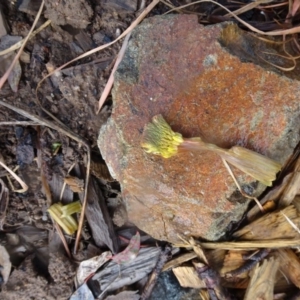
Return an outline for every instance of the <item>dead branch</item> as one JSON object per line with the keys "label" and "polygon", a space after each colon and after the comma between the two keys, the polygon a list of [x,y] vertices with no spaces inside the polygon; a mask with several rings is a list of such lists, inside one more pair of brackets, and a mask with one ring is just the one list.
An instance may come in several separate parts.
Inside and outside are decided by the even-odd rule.
{"label": "dead branch", "polygon": [[160,255],[156,265],[146,284],[144,288],[143,292],[141,296],[141,300],[146,300],[149,298],[156,283],[159,275],[161,273],[164,266],[167,260],[169,259],[172,248],[171,246],[166,246],[164,250],[160,252]]}

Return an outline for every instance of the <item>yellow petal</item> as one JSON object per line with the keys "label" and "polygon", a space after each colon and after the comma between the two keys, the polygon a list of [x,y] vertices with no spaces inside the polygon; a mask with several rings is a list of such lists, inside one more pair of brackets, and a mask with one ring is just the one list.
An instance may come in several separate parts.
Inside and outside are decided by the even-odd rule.
{"label": "yellow petal", "polygon": [[179,133],[175,133],[161,115],[157,115],[152,118],[152,123],[145,125],[141,145],[147,153],[151,153],[162,156],[162,157],[167,158],[171,157],[177,154],[177,148],[183,141],[182,135]]}

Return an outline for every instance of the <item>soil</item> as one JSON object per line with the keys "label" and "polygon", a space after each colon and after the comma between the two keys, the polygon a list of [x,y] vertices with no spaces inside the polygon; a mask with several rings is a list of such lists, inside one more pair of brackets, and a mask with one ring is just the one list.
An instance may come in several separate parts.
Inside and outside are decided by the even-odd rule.
{"label": "soil", "polygon": [[[78,61],[52,76],[40,85],[36,96],[36,88],[41,79],[54,69],[89,50],[112,41],[124,31],[139,14],[139,2],[135,0],[122,1],[118,0],[45,0],[45,9],[36,27],[40,26],[49,18],[52,23],[44,29],[28,42],[20,59],[20,69],[15,70],[14,77],[0,89],[0,100],[25,110],[29,113],[68,127],[72,132],[80,136],[90,144],[92,151],[92,172],[103,194],[112,219],[116,227],[129,224],[127,218],[118,183],[112,179],[97,147],[98,132],[110,115],[113,101],[109,97],[99,114],[96,114],[99,99],[110,74],[121,44],[117,43],[110,47]],[[81,144],[57,131],[37,124],[25,125],[15,123],[8,125],[1,122],[17,122],[30,120],[0,105],[0,160],[17,173],[30,188],[24,193],[15,192],[21,186],[4,169],[0,167],[0,177],[9,190],[9,199],[7,207],[0,202],[0,243],[8,248],[13,268],[8,283],[1,288],[0,299],[68,299],[74,288],[75,271],[79,261],[98,255],[101,251],[96,246],[89,226],[85,222],[78,253],[71,260],[67,258],[65,251],[47,210],[52,203],[60,201],[64,179],[67,175],[76,176],[75,172],[69,170],[74,167],[86,166],[86,150]],[[36,0],[10,1],[6,0],[0,3],[4,26],[0,25],[0,33],[23,38],[27,36],[42,1]],[[67,185],[62,196],[63,205],[79,198]],[[0,61],[0,77],[5,73],[8,61],[12,59],[11,54]],[[162,14],[169,8],[160,3],[149,15]],[[202,11],[212,11],[212,4],[204,4]],[[68,242],[71,250],[74,245],[74,238],[69,238]],[[0,50],[5,49],[0,38]],[[55,120],[44,111],[46,110],[54,116]],[[178,1],[173,1],[176,5],[185,4]]]}
{"label": "soil", "polygon": [[[60,1],[46,0],[44,12],[38,23],[37,28],[49,18],[52,23],[29,41],[25,48],[26,59],[21,58],[21,78],[15,93],[7,82],[0,92],[1,100],[46,119],[52,120],[41,108],[42,107],[55,116],[56,120],[67,126],[71,131],[85,139],[92,147],[92,172],[96,177],[110,208],[117,207],[115,219],[119,226],[127,222],[119,194],[118,183],[112,179],[97,147],[97,138],[100,127],[105,123],[111,112],[112,102],[109,98],[100,113],[96,114],[99,99],[112,69],[117,54],[121,45],[117,43],[104,51],[98,52],[69,66],[43,83],[38,90],[38,100],[35,91],[39,81],[52,70],[89,50],[114,40],[121,32],[125,30],[136,16],[137,10],[132,10],[133,5],[137,7],[137,1],[132,1],[125,7],[112,6],[108,3],[101,4],[100,1],[85,0],[75,1]],[[3,287],[1,299],[68,299],[74,288],[75,263],[68,259],[54,230],[47,210],[51,203],[59,201],[64,179],[73,165],[86,166],[86,152],[83,146],[66,136],[52,129],[37,125],[27,126],[14,124],[1,126],[0,137],[0,160],[13,170],[25,181],[29,188],[25,193],[12,192],[12,188],[19,189],[19,184],[4,169],[0,169],[1,178],[9,189],[9,200],[3,227],[1,243],[5,244],[10,250],[12,263],[15,268],[7,285]],[[2,1],[0,6],[6,26],[7,34],[24,38],[29,31],[41,1]],[[75,258],[79,260],[95,255],[95,251],[87,251],[94,243],[87,224],[85,224],[80,249]],[[2,106],[0,112],[0,122],[28,121],[28,119]],[[73,201],[77,195],[67,186],[62,199],[64,204]],[[47,197],[43,178],[49,184],[51,198]],[[59,246],[58,255],[49,254],[49,248]],[[1,64],[0,75],[4,74],[7,64]],[[12,243],[7,234],[13,235],[18,242]],[[27,226],[28,230],[23,232],[18,229]],[[39,252],[42,246],[48,251]],[[39,230],[32,235],[27,232]],[[71,239],[70,250],[74,243]]]}

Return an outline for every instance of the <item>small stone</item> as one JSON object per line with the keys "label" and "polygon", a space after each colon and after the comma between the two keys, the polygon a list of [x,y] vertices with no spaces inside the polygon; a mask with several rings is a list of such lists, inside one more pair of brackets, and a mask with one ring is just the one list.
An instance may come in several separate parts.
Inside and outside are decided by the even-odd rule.
{"label": "small stone", "polygon": [[[283,164],[291,154],[299,139],[298,117],[299,113],[300,83],[281,75],[273,67],[253,58],[254,48],[265,49],[269,46],[239,29],[231,23],[226,23],[205,27],[197,23],[197,16],[187,15],[171,15],[149,18],[134,30],[123,60],[116,73],[113,92],[114,106],[113,113],[107,124],[101,128],[98,143],[101,152],[109,167],[111,173],[121,184],[123,198],[127,208],[129,221],[133,222],[140,228],[157,239],[179,242],[178,234],[187,235],[213,240],[221,238],[232,223],[240,220],[247,209],[249,200],[242,197],[232,179],[218,155],[205,151],[197,153],[183,153],[167,159],[144,152],[140,144],[144,127],[154,115],[161,114],[175,131],[187,138],[201,136],[207,141],[224,148],[239,145],[267,156]],[[242,188],[257,196],[264,190],[263,186],[233,167],[232,169]],[[238,48],[244,51],[232,51]]]}
{"label": "small stone", "polygon": [[113,218],[113,222],[116,226],[120,227],[124,225],[127,221],[128,219],[127,212],[125,206],[121,205],[118,205],[114,211]]}
{"label": "small stone", "polygon": [[101,2],[102,6],[109,9],[113,9],[119,12],[132,12],[136,11],[137,7],[137,0],[101,0]]}

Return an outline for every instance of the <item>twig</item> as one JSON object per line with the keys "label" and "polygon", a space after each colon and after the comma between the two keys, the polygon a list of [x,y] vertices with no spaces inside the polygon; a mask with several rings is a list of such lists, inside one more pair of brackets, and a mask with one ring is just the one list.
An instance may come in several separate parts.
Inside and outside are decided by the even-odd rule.
{"label": "twig", "polygon": [[143,300],[147,300],[150,296],[160,274],[167,260],[169,259],[172,248],[171,246],[166,246],[163,252],[162,250],[161,252],[155,267],[147,282],[145,286],[142,294],[140,299]]}
{"label": "twig", "polygon": [[205,284],[211,300],[231,300],[232,298],[227,289],[223,288],[221,284],[221,280],[219,274],[214,270],[207,265],[206,265],[195,260],[192,261],[192,262],[196,270],[198,276]]}
{"label": "twig", "polygon": [[248,259],[247,258],[247,262],[238,268],[234,270],[230,271],[225,274],[225,277],[228,278],[235,277],[243,273],[251,270],[256,264],[262,260],[270,253],[270,249],[261,249],[260,251]]}
{"label": "twig", "polygon": [[91,156],[91,152],[89,144],[83,139],[78,135],[74,133],[70,130],[60,126],[46,119],[44,119],[39,116],[31,114],[24,110],[13,106],[7,103],[0,100],[0,104],[30,119],[35,122],[38,122],[40,125],[52,128],[53,129],[64,134],[70,138],[82,144],[86,147],[87,151],[87,168],[85,184],[84,197],[82,205],[82,209],[79,221],[74,250],[75,254],[76,253],[78,246],[83,225],[86,206],[87,204],[87,189],[89,182],[90,172]]}
{"label": "twig", "polygon": [[3,76],[1,77],[0,82],[0,89],[1,89],[8,78],[11,72],[19,58],[24,48],[38,21],[43,10],[44,4],[44,0],[42,0],[42,2],[39,10],[33,23],[31,28],[28,34],[24,40],[18,52],[15,57],[10,66]]}
{"label": "twig", "polygon": [[[1,56],[16,50],[20,48],[23,44],[27,42],[26,37],[15,44],[8,48],[2,51],[0,51],[0,56]],[[48,20],[37,29],[30,34],[29,39],[33,38],[33,37],[41,31],[51,23],[51,20]]]}

